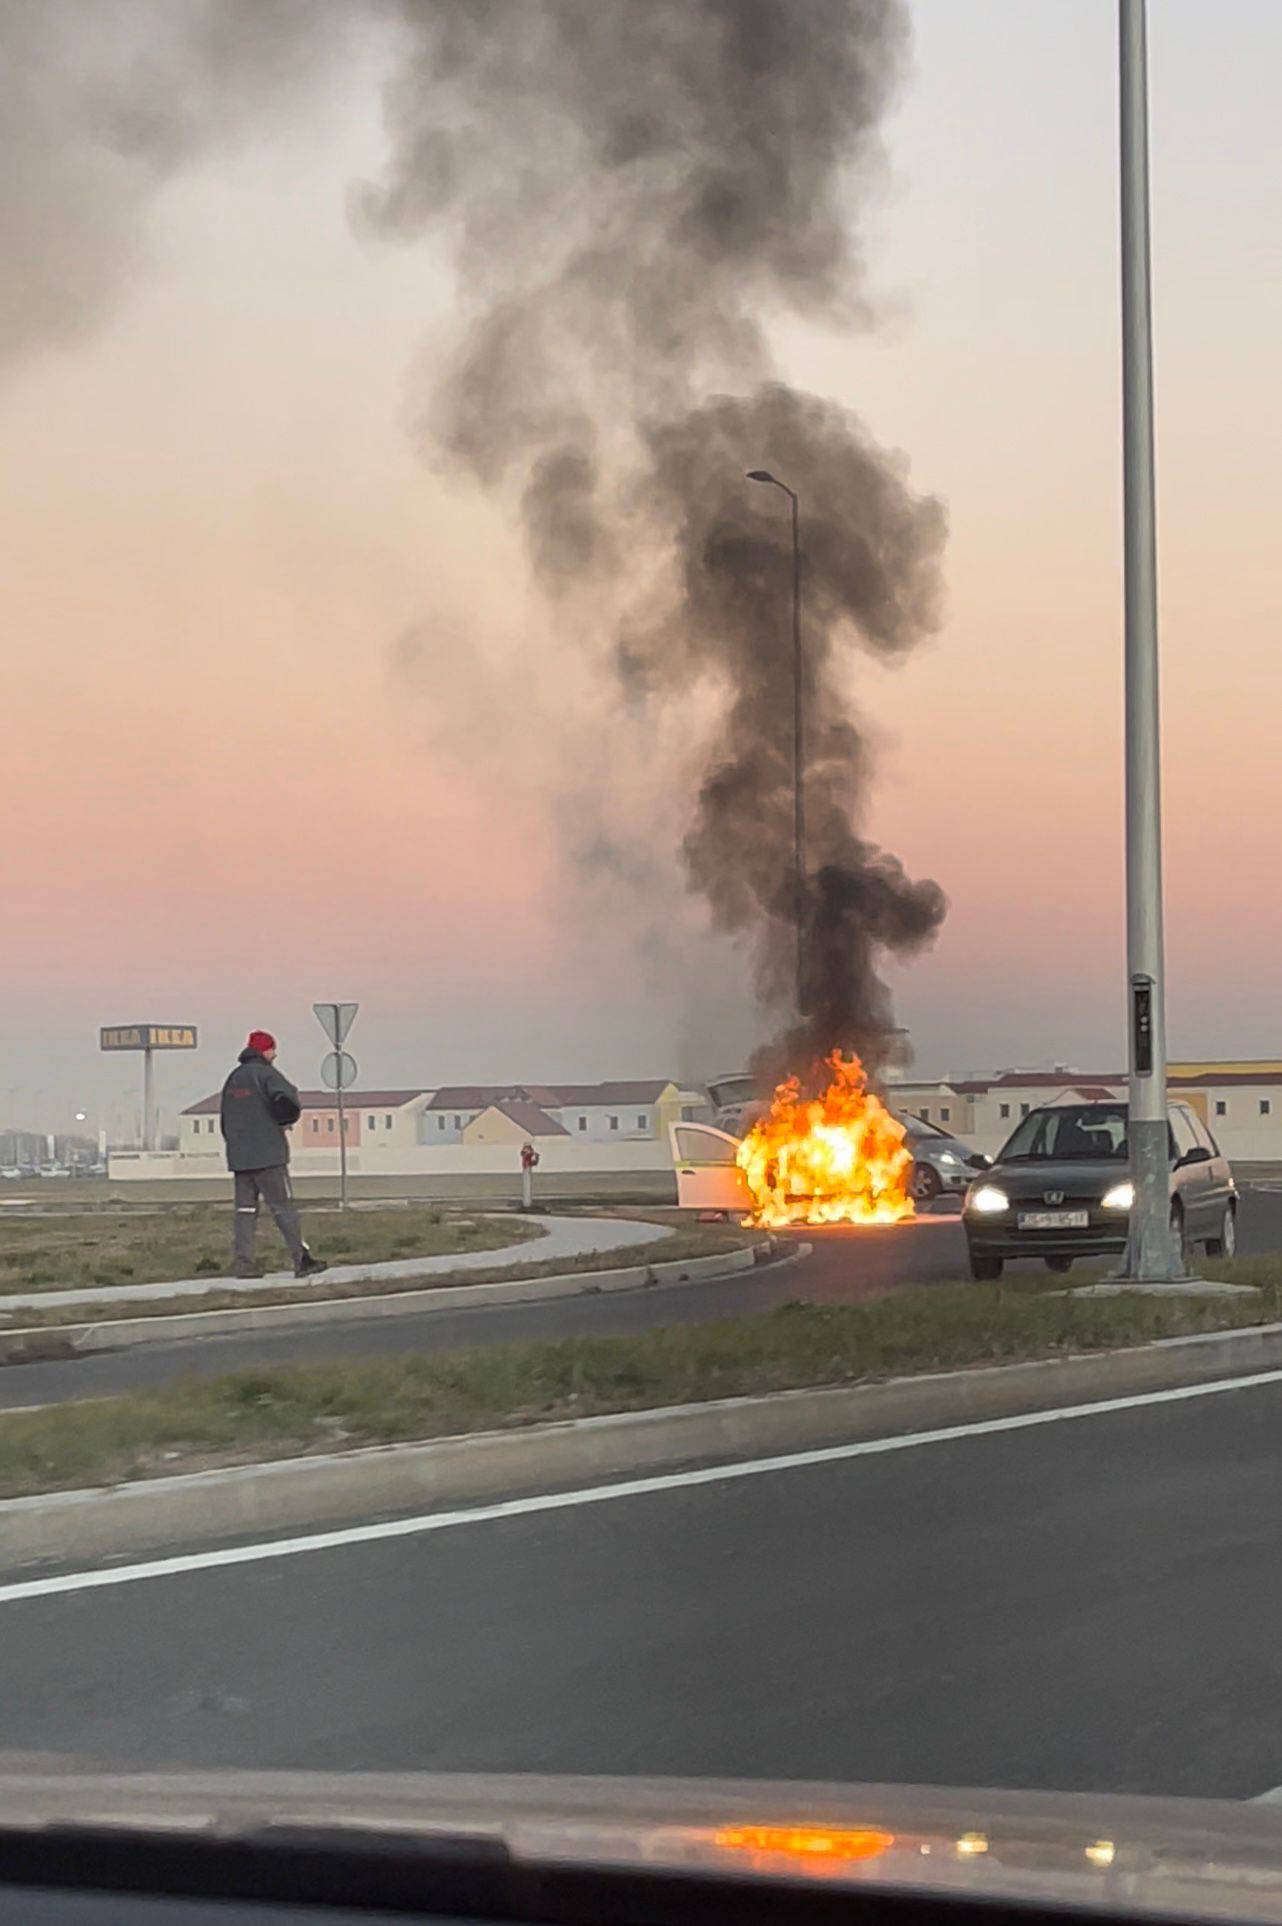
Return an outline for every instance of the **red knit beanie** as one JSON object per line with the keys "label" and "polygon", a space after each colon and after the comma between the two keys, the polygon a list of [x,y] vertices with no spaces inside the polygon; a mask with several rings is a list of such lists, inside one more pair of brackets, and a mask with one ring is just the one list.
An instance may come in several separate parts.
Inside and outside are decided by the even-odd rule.
{"label": "red knit beanie", "polygon": [[249,1034],[247,1046],[250,1050],[265,1055],[277,1047],[275,1038],[267,1031],[255,1029]]}

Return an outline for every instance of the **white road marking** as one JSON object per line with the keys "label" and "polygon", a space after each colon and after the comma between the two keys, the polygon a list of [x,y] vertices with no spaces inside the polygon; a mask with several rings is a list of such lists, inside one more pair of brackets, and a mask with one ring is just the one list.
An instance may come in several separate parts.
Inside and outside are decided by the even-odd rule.
{"label": "white road marking", "polygon": [[163,1558],[122,1566],[0,1584],[0,1604],[71,1593],[407,1537],[681,1489],[711,1485],[1071,1421],[1281,1384],[1282,1368],[1255,1375],[1174,1388],[822,1448],[515,1499],[471,1508],[435,1513]]}

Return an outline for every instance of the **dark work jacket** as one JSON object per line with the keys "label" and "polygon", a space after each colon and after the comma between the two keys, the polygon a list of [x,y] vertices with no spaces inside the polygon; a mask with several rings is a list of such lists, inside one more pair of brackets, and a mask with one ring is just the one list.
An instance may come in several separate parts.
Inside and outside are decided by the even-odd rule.
{"label": "dark work jacket", "polygon": [[240,1056],[238,1065],[228,1077],[221,1093],[220,1125],[229,1168],[232,1172],[285,1165],[289,1160],[289,1145],[284,1126],[298,1121],[301,1111],[298,1091],[278,1069],[257,1052],[246,1049]]}

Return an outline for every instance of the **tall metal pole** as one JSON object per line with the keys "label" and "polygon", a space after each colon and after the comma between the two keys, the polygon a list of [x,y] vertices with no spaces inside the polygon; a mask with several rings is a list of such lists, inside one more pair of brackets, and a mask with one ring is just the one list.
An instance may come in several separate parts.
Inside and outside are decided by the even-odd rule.
{"label": "tall metal pole", "polygon": [[794,789],[794,883],[796,903],[796,998],[799,1016],[805,1014],[807,1004],[805,927],[806,917],[805,823],[804,802],[804,672],[801,618],[801,556],[798,494],[790,490],[793,554],[793,631],[794,731],[793,781]]}
{"label": "tall metal pole", "polygon": [[791,510],[792,550],[792,628],[793,650],[793,776],[794,804],[793,894],[796,935],[796,1002],[799,1015],[804,1014],[807,1004],[805,926],[806,904],[806,872],[804,790],[804,715],[805,697],[801,610],[802,596],[799,500],[797,493],[767,470],[748,471],[747,479],[779,488],[789,499]]}
{"label": "tall metal pole", "polygon": [[1162,1281],[1184,1273],[1177,1239],[1172,1235],[1168,1144],[1161,849],[1160,748],[1147,101],[1146,0],[1119,0],[1119,72],[1124,513],[1127,956],[1129,979],[1129,1147],[1134,1192],[1124,1275],[1139,1281]]}

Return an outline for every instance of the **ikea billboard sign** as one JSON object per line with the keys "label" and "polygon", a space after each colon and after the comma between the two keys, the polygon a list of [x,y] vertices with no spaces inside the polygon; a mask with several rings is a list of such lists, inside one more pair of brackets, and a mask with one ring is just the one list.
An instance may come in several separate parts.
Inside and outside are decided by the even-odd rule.
{"label": "ikea billboard sign", "polygon": [[103,1027],[100,1031],[100,1048],[104,1051],[146,1051],[168,1049],[195,1049],[197,1045],[197,1030],[195,1025],[171,1025],[140,1024],[129,1026]]}

